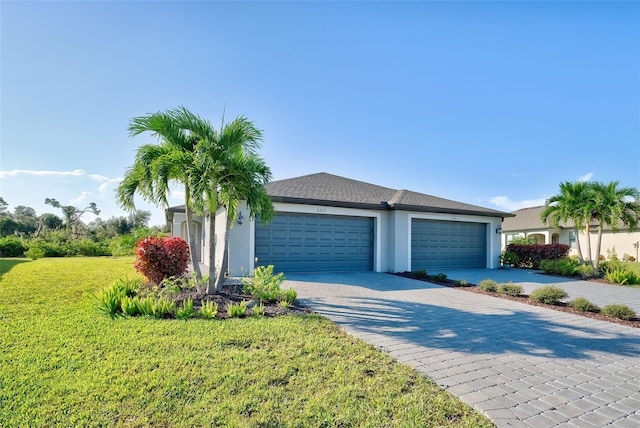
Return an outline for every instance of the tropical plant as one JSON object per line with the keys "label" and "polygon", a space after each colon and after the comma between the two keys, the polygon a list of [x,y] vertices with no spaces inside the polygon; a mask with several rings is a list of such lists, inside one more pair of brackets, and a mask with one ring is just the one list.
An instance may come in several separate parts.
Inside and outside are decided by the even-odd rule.
{"label": "tropical plant", "polygon": [[[546,200],[545,209],[541,215],[541,219],[544,223],[548,222],[554,227],[559,227],[560,223],[572,224],[577,237],[579,232],[579,227],[585,224],[590,217],[588,206],[589,194],[589,187],[588,183],[580,181],[581,182],[564,182],[560,184],[560,193]],[[584,260],[579,239],[577,239],[577,250],[580,261]],[[587,239],[590,233],[587,229]],[[590,259],[590,245],[588,258]]]}
{"label": "tropical plant", "polygon": [[[203,176],[195,193],[204,197],[193,201],[210,217],[208,223],[208,234],[210,249],[215,247],[215,215],[219,206],[224,208],[226,218],[221,262],[210,279],[207,292],[221,291],[228,269],[228,250],[229,232],[238,217],[240,202],[245,200],[250,219],[259,218],[264,224],[273,217],[274,212],[272,202],[264,186],[271,178],[271,172],[265,162],[257,153],[262,141],[262,132],[255,127],[253,123],[244,117],[239,117],[229,123],[223,123],[219,132],[208,128],[205,134],[199,136],[200,142],[197,148],[197,162]],[[211,252],[209,263],[211,270],[215,265],[215,255]]]}
{"label": "tropical plant", "polygon": [[152,237],[144,239],[138,242],[136,253],[137,257],[134,266],[136,270],[143,274],[149,281],[159,285],[165,278],[182,276],[187,270],[189,255],[188,245],[181,237]]}
{"label": "tropical plant", "polygon": [[[631,231],[635,230],[640,222],[640,190],[630,187],[619,187],[619,181],[613,181],[607,184],[599,182],[594,182],[590,183],[592,197],[589,205],[591,210],[591,218],[597,221],[598,231],[598,235],[596,249],[596,254],[600,254],[603,230],[604,226],[608,226],[614,232],[618,231],[620,224],[624,224]],[[599,258],[594,261],[594,268],[598,273],[599,263]]]}
{"label": "tropical plant", "polygon": [[281,296],[280,297],[282,301],[286,301],[287,303],[292,304],[296,301],[297,297],[297,293],[295,289],[289,288],[291,289],[284,290],[281,292]]}
{"label": "tropical plant", "polygon": [[195,313],[193,299],[187,299],[183,301],[182,306],[176,309],[175,315],[177,319],[187,319],[192,317]]}
{"label": "tropical plant", "polygon": [[218,306],[217,302],[211,301],[204,301],[200,309],[200,316],[206,319],[211,319],[215,318],[218,312]]}
{"label": "tropical plant", "polygon": [[227,306],[227,315],[232,318],[236,318],[245,316],[248,304],[247,301],[242,301],[238,303],[229,303]]}
{"label": "tropical plant", "polygon": [[133,118],[130,122],[129,133],[132,137],[148,132],[158,139],[159,144],[144,144],[138,148],[134,162],[126,171],[124,178],[117,190],[117,202],[128,211],[135,211],[134,197],[137,192],[145,201],[168,208],[168,196],[172,182],[178,182],[184,186],[186,223],[191,264],[197,277],[201,277],[196,241],[193,224],[193,208],[203,197],[202,193],[194,193],[194,189],[202,178],[202,170],[197,169],[196,154],[196,146],[202,137],[212,130],[210,123],[183,107]]}

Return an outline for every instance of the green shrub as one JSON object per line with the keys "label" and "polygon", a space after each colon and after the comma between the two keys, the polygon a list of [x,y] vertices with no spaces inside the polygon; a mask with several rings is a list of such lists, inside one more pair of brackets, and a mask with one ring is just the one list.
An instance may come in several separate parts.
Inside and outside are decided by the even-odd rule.
{"label": "green shrub", "polygon": [[607,270],[605,274],[605,278],[609,281],[613,283],[624,285],[631,285],[640,284],[640,276],[634,272],[629,270],[624,267],[617,267],[612,269]]}
{"label": "green shrub", "polygon": [[293,304],[295,301],[297,297],[297,291],[291,288],[286,290],[282,291],[280,298],[283,301],[285,301],[289,303],[289,304]]}
{"label": "green shrub", "polygon": [[203,318],[207,319],[211,319],[215,318],[218,312],[218,305],[216,302],[210,301],[204,301],[200,309],[200,316]]}
{"label": "green shrub", "polygon": [[28,248],[21,239],[15,236],[9,236],[0,238],[0,257],[20,257],[24,255],[24,252],[28,250]]}
{"label": "green shrub", "polygon": [[25,251],[24,254],[27,257],[33,260],[36,260],[45,257],[45,251],[41,247],[35,246],[31,246],[28,251]]}
{"label": "green shrub", "polygon": [[264,305],[261,301],[258,305],[254,305],[252,309],[252,312],[254,316],[260,317],[264,316],[266,310]]}
{"label": "green shrub", "polygon": [[459,280],[455,282],[455,286],[460,287],[468,287],[469,285],[469,283],[465,280]]}
{"label": "green shrub", "polygon": [[184,300],[181,307],[177,309],[175,315],[177,319],[187,319],[192,317],[195,313],[193,300],[191,299],[187,299],[185,300]]}
{"label": "green shrub", "polygon": [[427,278],[427,271],[423,269],[418,269],[420,270],[413,271],[413,273],[414,277],[423,279],[426,278]]}
{"label": "green shrub", "polygon": [[147,296],[149,297],[142,298],[138,301],[139,311],[140,315],[155,317],[153,318],[158,318],[157,313],[158,307],[157,309],[156,298],[152,296]]}
{"label": "green shrub", "polygon": [[246,300],[238,303],[230,303],[227,307],[227,315],[232,318],[241,317],[245,316],[247,308],[247,304]]}
{"label": "green shrub", "polygon": [[157,308],[156,315],[157,318],[173,318],[177,308],[175,302],[169,299],[165,298],[158,298],[156,301]]}
{"label": "green shrub", "polygon": [[588,279],[596,277],[597,275],[596,271],[593,265],[587,264],[582,264],[577,267],[575,272],[580,275],[582,279]]}
{"label": "green shrub", "polygon": [[447,279],[447,275],[444,273],[439,273],[437,274],[432,276],[431,278],[434,280],[442,282],[446,280]]}
{"label": "green shrub", "polygon": [[632,320],[636,318],[636,314],[634,310],[629,307],[625,305],[619,304],[610,304],[603,307],[601,311],[604,314],[608,316],[613,317],[624,320]]}
{"label": "green shrub", "polygon": [[124,314],[131,316],[141,315],[140,308],[140,301],[139,297],[135,296],[136,297],[128,297],[122,298],[121,303],[121,309]]}
{"label": "green shrub", "polygon": [[480,282],[479,286],[483,291],[488,292],[496,292],[497,290],[497,282],[493,280],[489,279],[485,279]]}
{"label": "green shrub", "polygon": [[569,258],[565,258],[550,260],[542,260],[540,263],[540,269],[546,273],[567,276],[573,276],[576,272],[579,266],[579,261]]}
{"label": "green shrub", "polygon": [[534,301],[547,304],[556,305],[560,304],[562,299],[569,297],[566,291],[556,286],[550,285],[551,286],[546,286],[535,289],[531,294],[530,299]]}
{"label": "green shrub", "polygon": [[504,294],[515,297],[520,295],[523,291],[523,287],[519,285],[510,282],[508,283],[503,283],[498,285],[497,290],[498,293]]}
{"label": "green shrub", "polygon": [[515,252],[509,251],[503,251],[500,256],[500,261],[502,265],[506,265],[515,266],[517,265],[519,261],[519,257],[518,256]]}
{"label": "green shrub", "polygon": [[583,297],[579,297],[574,299],[569,302],[569,306],[570,306],[577,310],[584,312],[599,312],[599,307]]}
{"label": "green shrub", "polygon": [[268,266],[260,266],[254,269],[253,275],[250,277],[242,279],[243,287],[243,291],[252,295],[255,299],[267,302],[275,302],[280,298],[281,292],[280,287],[285,278],[283,273],[273,274],[274,265],[270,265]]}

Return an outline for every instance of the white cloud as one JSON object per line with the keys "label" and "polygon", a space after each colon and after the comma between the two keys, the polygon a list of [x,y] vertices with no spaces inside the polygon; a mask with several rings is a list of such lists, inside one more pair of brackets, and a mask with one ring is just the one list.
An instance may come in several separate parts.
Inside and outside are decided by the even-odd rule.
{"label": "white cloud", "polygon": [[578,178],[577,181],[581,182],[585,182],[590,181],[594,174],[593,172],[590,172]]}
{"label": "white cloud", "polygon": [[512,201],[509,197],[505,196],[495,196],[490,199],[490,203],[505,211],[513,211],[524,208],[537,206],[544,205],[546,200],[545,198],[540,199],[536,199],[517,201]]}
{"label": "white cloud", "polygon": [[86,171],[78,169],[71,171],[58,171],[36,170],[20,170],[4,171],[0,171],[0,178],[16,177],[22,175],[44,177],[52,176],[56,177],[75,176],[87,176]]}
{"label": "white cloud", "polygon": [[79,196],[71,200],[70,203],[72,205],[81,205],[87,203],[87,204],[94,201],[89,201],[90,197],[94,195],[94,193],[92,192],[87,191],[83,191]]}

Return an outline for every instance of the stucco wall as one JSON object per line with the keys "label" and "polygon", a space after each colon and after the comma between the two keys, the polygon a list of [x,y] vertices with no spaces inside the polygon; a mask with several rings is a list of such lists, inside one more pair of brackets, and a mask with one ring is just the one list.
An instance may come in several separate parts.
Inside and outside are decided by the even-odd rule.
{"label": "stucco wall", "polygon": [[[621,259],[625,253],[636,258],[638,261],[638,250],[634,246],[635,243],[640,243],[640,231],[631,232],[624,232],[620,231],[616,233],[609,231],[604,231],[602,237],[601,249],[600,254],[607,258],[608,258],[607,250],[613,250],[614,246],[619,259]],[[582,231],[579,235],[580,242],[584,258],[587,254],[587,247],[586,234]],[[591,241],[592,257],[596,258],[597,232],[596,233],[591,233],[590,239]],[[572,254],[577,254],[577,250],[572,250]]]}

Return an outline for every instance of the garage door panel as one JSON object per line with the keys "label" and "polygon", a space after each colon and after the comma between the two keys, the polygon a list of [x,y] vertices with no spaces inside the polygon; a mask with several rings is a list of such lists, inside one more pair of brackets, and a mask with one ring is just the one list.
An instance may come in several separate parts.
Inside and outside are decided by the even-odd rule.
{"label": "garage door panel", "polygon": [[322,215],[283,213],[277,213],[272,222],[267,225],[256,224],[255,243],[255,253],[259,265],[274,264],[276,270],[287,272],[365,270],[373,270],[373,219],[365,217]]}
{"label": "garage door panel", "polygon": [[412,269],[465,268],[486,268],[486,225],[482,223],[458,222],[418,219],[413,219],[411,237],[411,263]]}

